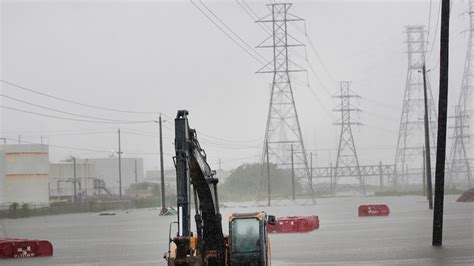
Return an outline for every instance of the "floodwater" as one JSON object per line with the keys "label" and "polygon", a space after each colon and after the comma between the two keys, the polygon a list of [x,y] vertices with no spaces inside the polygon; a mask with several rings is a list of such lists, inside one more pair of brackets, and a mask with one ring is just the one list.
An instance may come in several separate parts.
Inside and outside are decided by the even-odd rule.
{"label": "floodwater", "polygon": [[[321,228],[310,233],[282,234],[271,234],[272,265],[337,265],[341,264],[374,265],[456,265],[460,264],[474,265],[474,203],[455,203],[457,196],[445,196],[444,234],[443,247],[437,248],[431,246],[432,222],[432,211],[428,210],[427,200],[420,196],[379,198],[371,197],[355,197],[319,199],[315,205],[305,205],[311,203],[301,201],[297,204],[281,201],[274,202],[273,207],[243,207],[244,203],[228,204],[222,211],[224,217],[233,212],[248,212],[256,210],[264,210],[277,216],[296,215],[319,215]],[[116,216],[100,216],[96,213],[78,214],[38,217],[13,220],[3,220],[9,237],[41,239],[51,240],[54,247],[54,257],[12,259],[0,261],[0,265],[165,265],[162,257],[168,246],[168,232],[169,224],[175,217],[160,217],[157,209],[140,209],[142,210],[116,211]],[[365,203],[387,203],[392,211],[388,217],[357,217],[357,206]],[[228,231],[227,218],[224,218],[224,230]]]}

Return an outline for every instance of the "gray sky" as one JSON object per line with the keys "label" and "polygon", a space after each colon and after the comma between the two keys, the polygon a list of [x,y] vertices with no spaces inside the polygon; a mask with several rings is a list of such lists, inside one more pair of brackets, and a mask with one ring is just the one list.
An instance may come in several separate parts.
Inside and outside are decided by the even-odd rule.
{"label": "gray sky", "polygon": [[[164,138],[167,168],[172,166],[173,117],[178,109],[189,109],[191,126],[198,130],[199,138],[213,168],[218,168],[217,161],[221,159],[223,168],[233,168],[244,162],[258,161],[261,155],[269,97],[270,75],[254,74],[261,65],[244,52],[213,25],[188,1],[1,1],[1,73],[2,79],[55,96],[102,107],[127,110],[163,112],[165,121]],[[403,33],[405,25],[428,25],[430,1],[295,1],[291,13],[305,19],[308,33],[323,61],[326,70],[308,46],[307,53],[320,79],[308,72],[310,83],[318,98],[305,86],[295,85],[294,92],[306,148],[317,153],[316,165],[324,166],[335,159],[339,129],[332,124],[335,118],[328,114],[337,105],[330,95],[336,93],[338,80],[351,80],[353,90],[362,96],[358,106],[363,110],[358,119],[364,126],[354,130],[356,143],[362,164],[393,163],[407,69],[406,46]],[[109,156],[117,147],[117,128],[121,127],[124,156],[139,156],[145,158],[145,169],[155,169],[158,164],[158,129],[155,123],[122,125],[85,123],[41,117],[9,110],[0,110],[1,135],[17,140],[20,133],[23,141],[38,142],[43,135],[45,143],[97,151],[86,151],[51,147],[50,160],[61,160],[72,154],[83,158]],[[467,1],[454,1],[451,21],[450,103],[457,101],[465,54],[467,21]],[[75,105],[29,93],[4,84],[0,88],[5,95],[68,112],[120,120],[156,120],[158,115],[117,113]],[[204,2],[228,25],[253,47],[267,36],[233,0]],[[67,116],[27,105],[8,99],[3,99],[3,105],[36,112]],[[430,43],[433,39],[439,1],[432,1]],[[268,14],[264,1],[248,3],[259,16]],[[428,68],[437,66],[439,35],[428,63]],[[437,67],[431,75],[433,94],[438,95]],[[289,28],[294,36],[304,41],[304,36],[294,28]],[[294,79],[306,82],[306,74],[298,74]],[[269,50],[260,52],[269,59]]]}

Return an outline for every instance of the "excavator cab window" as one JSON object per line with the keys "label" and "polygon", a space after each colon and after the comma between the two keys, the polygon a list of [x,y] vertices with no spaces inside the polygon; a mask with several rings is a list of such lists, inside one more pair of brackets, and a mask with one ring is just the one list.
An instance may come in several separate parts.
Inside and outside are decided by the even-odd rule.
{"label": "excavator cab window", "polygon": [[237,218],[232,220],[229,228],[230,248],[230,265],[234,266],[237,265],[266,265],[267,259],[267,239],[266,228],[263,220],[261,220],[256,217],[249,217],[247,218]]}
{"label": "excavator cab window", "polygon": [[232,222],[232,253],[246,253],[259,252],[261,248],[260,239],[260,224],[258,219],[254,218],[248,218],[244,219],[237,219]]}

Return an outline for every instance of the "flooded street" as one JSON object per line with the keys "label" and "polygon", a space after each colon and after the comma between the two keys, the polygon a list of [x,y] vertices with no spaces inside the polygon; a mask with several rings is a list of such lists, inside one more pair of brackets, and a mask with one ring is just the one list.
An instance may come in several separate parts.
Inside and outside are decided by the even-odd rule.
{"label": "flooded street", "polygon": [[[458,196],[445,196],[444,240],[442,249],[431,247],[432,212],[428,210],[426,200],[420,196],[405,196],[407,197],[365,198],[360,197],[319,199],[316,205],[302,205],[310,202],[302,202],[292,206],[288,202],[276,201],[274,207],[241,207],[242,203],[237,203],[232,208],[228,203],[223,212],[225,233],[228,229],[226,216],[233,212],[248,212],[262,209],[277,216],[296,215],[319,215],[321,228],[310,233],[292,234],[271,234],[272,260],[273,265],[355,264],[441,265],[474,264],[474,204],[454,202]],[[116,211],[116,216],[100,216],[96,213],[49,216],[4,221],[9,237],[48,239],[54,244],[54,257],[16,259],[0,261],[2,265],[164,265],[163,254],[167,249],[169,224],[175,217],[159,217],[159,210],[142,209],[126,211]],[[357,206],[366,203],[387,203],[391,209],[390,217],[357,217]]]}

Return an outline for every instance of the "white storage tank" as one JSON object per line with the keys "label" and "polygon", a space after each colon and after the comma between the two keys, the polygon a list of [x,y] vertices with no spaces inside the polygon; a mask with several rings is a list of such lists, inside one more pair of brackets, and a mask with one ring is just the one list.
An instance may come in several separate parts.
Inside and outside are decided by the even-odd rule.
{"label": "white storage tank", "polygon": [[14,145],[3,145],[4,149],[5,189],[4,202],[12,203],[12,202],[36,204],[49,204],[49,150],[47,145],[35,144],[18,144]]}
{"label": "white storage tank", "polygon": [[5,202],[5,197],[4,199],[5,191],[5,172],[4,155],[3,146],[0,145],[0,204]]}

